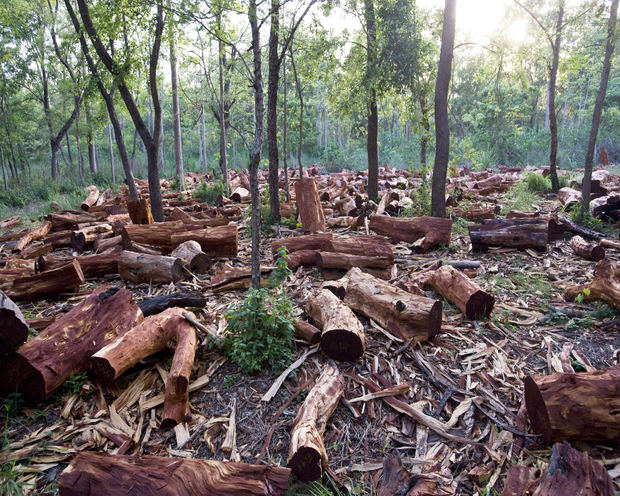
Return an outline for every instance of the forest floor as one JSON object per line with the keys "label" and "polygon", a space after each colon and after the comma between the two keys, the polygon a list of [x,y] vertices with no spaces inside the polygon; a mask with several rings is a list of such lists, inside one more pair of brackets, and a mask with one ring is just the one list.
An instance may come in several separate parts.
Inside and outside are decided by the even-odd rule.
{"label": "forest floor", "polygon": [[[369,393],[358,381],[359,376],[382,376],[389,385],[409,383],[410,391],[399,397],[420,411],[436,418],[472,441],[468,443],[453,442],[392,409],[380,399],[352,403],[340,402],[326,429],[325,440],[330,469],[322,484],[294,484],[289,494],[328,494],[326,487],[347,488],[351,494],[374,494],[384,457],[396,451],[410,471],[433,474],[445,482],[445,494],[474,495],[500,494],[508,467],[517,463],[543,468],[551,452],[539,437],[519,435],[527,428],[522,401],[524,376],[562,372],[561,354],[572,346],[570,361],[575,370],[602,369],[618,363],[620,351],[620,318],[613,308],[599,303],[567,303],[562,296],[564,287],[592,280],[594,263],[575,256],[565,240],[549,244],[547,253],[494,248],[485,253],[471,253],[468,232],[454,229],[449,247],[418,255],[405,243],[394,245],[399,274],[441,259],[482,261],[475,280],[497,299],[489,319],[470,321],[444,299],[444,321],[439,335],[432,341],[409,346],[361,316],[369,340],[362,360],[338,364],[345,377],[345,399],[350,400]],[[51,400],[39,405],[24,405],[19,395],[11,395],[0,407],[2,424],[1,478],[8,494],[55,494],[57,477],[77,452],[87,449],[117,454],[119,447],[110,432],[121,432],[135,440],[125,454],[145,454],[225,460],[232,457],[220,450],[233,405],[236,410],[238,460],[251,463],[286,464],[292,423],[305,395],[304,390],[278,415],[280,408],[330,360],[319,352],[310,355],[269,403],[260,399],[277,377],[269,371],[251,376],[242,373],[237,365],[209,348],[204,338],[199,346],[191,381],[209,374],[208,383],[190,395],[192,421],[171,431],[159,430],[160,408],[144,409],[140,406],[162,392],[171,354],[163,353],[140,363],[109,386],[98,384],[91,375],[74,376]],[[177,288],[201,289],[208,298],[207,308],[195,312],[199,320],[217,328],[224,325],[223,316],[230,305],[244,298],[245,290],[213,294],[204,280],[196,279],[177,284]],[[318,269],[299,268],[287,282],[288,296],[302,309],[309,292],[323,281]],[[593,458],[602,462],[620,490],[620,449],[611,444],[578,442]],[[24,315],[35,317],[61,313],[83,297],[64,295],[21,306]],[[117,275],[90,282],[89,290],[103,282],[130,288],[138,298],[175,291],[174,285],[157,287],[122,282]],[[234,265],[249,266],[251,243],[244,223],[240,225],[240,249]],[[557,201],[550,199],[541,205],[543,211],[557,210]],[[263,241],[263,261],[272,263],[268,241]],[[620,252],[608,249],[607,258],[618,262]],[[309,350],[307,344],[297,342],[298,357]],[[335,229],[334,233],[355,235],[344,229]],[[283,227],[282,236],[294,232]]]}

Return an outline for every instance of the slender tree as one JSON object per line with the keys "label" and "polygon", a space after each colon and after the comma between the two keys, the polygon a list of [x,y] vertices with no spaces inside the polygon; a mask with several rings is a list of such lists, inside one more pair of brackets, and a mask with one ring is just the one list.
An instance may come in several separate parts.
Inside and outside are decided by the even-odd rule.
{"label": "slender tree", "polygon": [[175,163],[175,172],[179,191],[185,191],[184,169],[183,160],[181,124],[178,89],[177,59],[175,49],[174,28],[174,24],[171,13],[169,22],[169,42],[172,92],[173,112],[174,145]]}
{"label": "slender tree", "polygon": [[374,201],[378,201],[378,117],[376,83],[376,69],[377,59],[376,44],[377,44],[374,0],[364,0],[364,16],[366,31],[366,82],[368,86],[367,109],[367,150],[368,172],[368,185],[367,189],[368,197]]}

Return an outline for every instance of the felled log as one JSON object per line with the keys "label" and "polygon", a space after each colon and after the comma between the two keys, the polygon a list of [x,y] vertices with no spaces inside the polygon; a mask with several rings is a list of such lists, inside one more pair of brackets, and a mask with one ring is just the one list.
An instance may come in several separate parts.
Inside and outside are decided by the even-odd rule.
{"label": "felled log", "polygon": [[0,229],[5,230],[5,229],[9,229],[14,226],[20,223],[21,221],[21,216],[13,216],[11,217],[6,219],[2,221],[0,221]]}
{"label": "felled log", "polygon": [[572,238],[570,242],[570,246],[574,253],[580,256],[589,260],[599,261],[605,258],[605,249],[600,245],[592,242],[588,242],[580,236],[577,235]]}
{"label": "felled log", "polygon": [[143,318],[143,317],[129,290],[101,286],[84,300],[58,319],[39,334],[22,345],[8,363],[1,363],[0,367],[5,366],[3,381],[0,381],[0,389],[10,392],[19,389],[29,401],[39,402],[49,398],[70,376],[87,370],[91,356],[103,347],[125,333]]}
{"label": "felled log", "polygon": [[91,185],[87,187],[89,194],[87,197],[82,203],[80,208],[85,211],[87,211],[94,206],[99,198],[100,194],[99,190],[95,185]]}
{"label": "felled log", "polygon": [[76,259],[56,269],[33,275],[15,279],[6,290],[7,295],[14,300],[21,301],[29,301],[41,297],[49,295],[56,295],[61,292],[75,289],[84,283],[84,276],[79,263]]}
{"label": "felled log", "polygon": [[562,187],[558,192],[558,199],[561,205],[565,207],[568,205],[573,205],[578,204],[581,200],[582,196],[580,191],[573,189],[569,187]]}
{"label": "felled log", "polygon": [[52,225],[51,221],[45,221],[38,227],[29,231],[22,237],[18,240],[12,250],[17,253],[21,252],[29,243],[35,240],[42,239],[50,232]]}
{"label": "felled log", "polygon": [[472,221],[478,221],[488,219],[494,219],[496,214],[500,213],[500,209],[499,205],[491,206],[484,206],[475,205],[465,208],[454,208],[453,211],[454,215]]}
{"label": "felled log", "polygon": [[300,178],[295,184],[296,202],[299,215],[304,231],[311,232],[326,231],[325,217],[319,196],[315,180],[312,178]]}
{"label": "felled log", "polygon": [[60,496],[125,496],[129,495],[156,496],[283,496],[287,489],[290,474],[290,470],[282,467],[186,458],[175,458],[151,456],[102,455],[91,452],[81,452],[61,474],[58,483]]}
{"label": "felled log", "polygon": [[620,309],[620,270],[615,263],[605,259],[598,261],[595,267],[594,276],[593,280],[586,284],[569,286],[565,290],[565,298],[569,301],[573,301],[581,294],[584,301],[588,301],[599,300],[604,301]]}
{"label": "felled log", "polygon": [[61,230],[63,231],[54,232],[45,237],[43,241],[45,245],[46,244],[51,244],[54,249],[71,246],[71,238],[72,230]]}
{"label": "felled log", "polygon": [[157,247],[169,252],[179,244],[173,245],[171,238],[173,234],[184,230],[184,225],[182,221],[168,221],[166,222],[159,222],[154,224],[136,225],[131,224],[123,227],[121,231],[124,249],[129,249],[132,243],[136,243],[145,244]]}
{"label": "felled log", "polygon": [[53,250],[53,246],[48,243],[35,243],[25,248],[18,256],[19,259],[32,259],[48,253]]}
{"label": "felled log", "polygon": [[482,224],[474,225],[468,227],[473,250],[485,250],[491,246],[507,247],[511,248],[524,249],[532,248],[541,251],[547,250],[548,234],[548,220],[512,219],[497,219],[482,222]]}
{"label": "felled log", "polygon": [[48,220],[52,223],[52,231],[71,230],[78,229],[77,225],[82,223],[97,222],[97,218],[96,216],[80,210],[81,211],[65,210],[67,211],[54,212],[45,217]]}
{"label": "felled log", "polygon": [[345,216],[355,216],[358,210],[355,202],[352,197],[348,195],[338,200],[334,203],[334,207],[340,215]]}
{"label": "felled log", "polygon": [[250,198],[250,191],[242,187],[238,187],[231,193],[230,200],[236,203],[245,203],[249,202]]}
{"label": "felled log", "polygon": [[547,376],[526,377],[524,381],[527,412],[534,432],[543,435],[547,443],[565,440],[593,440],[620,441],[620,425],[617,418],[620,407],[620,365],[616,365],[604,370],[580,373],[558,373]]}
{"label": "felled log", "polygon": [[131,242],[126,250],[134,252],[157,256],[163,255],[164,250],[151,245],[143,244],[136,242]]}
{"label": "felled log", "polygon": [[200,293],[196,292],[179,292],[170,294],[147,298],[139,302],[138,305],[144,316],[147,317],[151,315],[157,314],[169,308],[175,307],[192,308],[201,308],[205,307],[207,299]]}
{"label": "felled log", "polygon": [[97,252],[104,252],[109,249],[118,246],[122,245],[122,236],[120,235],[110,237],[104,236],[98,236],[93,242],[93,250]]}
{"label": "felled log", "polygon": [[328,242],[322,251],[327,252],[334,252],[340,254],[348,254],[352,255],[379,258],[387,260],[392,263],[394,259],[392,247],[385,237],[374,235],[362,235],[358,236],[335,238]]}
{"label": "felled log", "polygon": [[398,242],[403,241],[409,243],[414,243],[420,239],[419,245],[422,250],[426,251],[440,244],[449,245],[452,225],[452,221],[448,219],[426,216],[406,218],[402,217],[392,217],[384,215],[371,215],[370,220],[369,228],[376,232],[387,236],[394,242]]}
{"label": "felled log", "polygon": [[[394,277],[393,265],[388,268],[359,267],[362,272],[372,275],[372,276],[383,280],[388,281]],[[347,269],[342,269],[320,268],[321,275],[325,281],[334,281],[342,278],[347,274]]]}
{"label": "felled log", "polygon": [[11,353],[20,346],[28,339],[29,327],[22,313],[17,305],[0,290],[0,355]]}
{"label": "felled log", "polygon": [[296,207],[294,203],[290,202],[282,202],[280,205],[280,209],[281,217],[283,218],[287,218],[287,219],[295,216],[296,214]]}
{"label": "felled log", "polygon": [[343,361],[353,361],[358,359],[363,355],[366,344],[366,338],[363,326],[349,307],[342,303],[340,299],[330,291],[326,289],[319,289],[308,297],[306,305],[306,314],[323,329],[320,338],[321,348],[326,355],[336,360]]}
{"label": "felled log", "polygon": [[290,270],[294,270],[301,266],[305,267],[309,267],[317,265],[317,255],[319,252],[319,250],[311,250],[299,250],[292,253],[288,253],[286,257],[287,264]]}
{"label": "felled log", "polygon": [[300,481],[310,481],[320,479],[323,469],[328,463],[328,457],[324,446],[323,435],[329,419],[336,408],[340,398],[344,392],[344,379],[341,373],[333,366],[327,365],[313,388],[308,394],[298,413],[292,430],[287,465]]}
{"label": "felled log", "polygon": [[[211,288],[213,289],[228,286],[228,289],[237,289],[244,288],[246,285],[234,287],[230,284],[243,280],[251,280],[251,267],[244,267],[232,266],[229,264],[224,264],[211,278]],[[270,266],[261,266],[260,269],[261,276],[269,274],[276,267]]]}
{"label": "felled log", "polygon": [[109,238],[113,236],[111,224],[106,223],[102,223],[71,232],[71,245],[73,249],[81,253],[90,245],[92,245],[95,240],[103,235],[107,235]]}
{"label": "felled log", "polygon": [[372,256],[353,255],[345,253],[327,252],[317,252],[316,257],[316,265],[322,268],[329,269],[335,269],[348,270],[353,267],[365,267],[380,268],[384,269],[390,266],[393,262],[393,256],[392,259],[384,257]]}
{"label": "felled log", "polygon": [[155,283],[163,283],[176,282],[182,280],[185,276],[185,272],[183,268],[183,262],[178,258],[159,255],[152,255],[124,250],[121,254],[118,263],[118,270],[121,278],[136,283],[142,283],[146,282]]}
{"label": "felled log", "polygon": [[285,246],[289,254],[301,250],[323,250],[333,238],[333,234],[330,232],[328,233],[324,233],[305,235],[293,237],[276,239],[272,240],[271,245],[272,254],[275,255],[280,247]]}
{"label": "felled log", "polygon": [[185,263],[191,272],[198,274],[204,274],[210,269],[213,263],[211,259],[207,254],[203,252],[200,245],[197,241],[189,240],[176,247],[171,253],[171,257],[179,258]]}
{"label": "felled log", "polygon": [[464,274],[450,266],[445,265],[430,273],[428,282],[437,292],[456,305],[466,317],[473,320],[478,317],[488,317],[493,309],[495,298],[485,291],[477,284]]}
{"label": "felled log", "polygon": [[189,406],[189,380],[197,346],[194,326],[183,317],[184,309],[175,306],[147,318],[93,355],[91,359],[92,367],[99,380],[110,383],[139,361],[158,352],[163,351],[172,340],[176,341],[175,352],[166,385],[164,409],[161,427],[166,429],[191,418]]}
{"label": "felled log", "polygon": [[317,328],[311,324],[300,319],[296,319],[295,324],[295,337],[296,337],[310,344],[315,344],[319,343],[321,335],[321,330]]}
{"label": "felled log", "polygon": [[[115,253],[98,254],[86,256],[80,256],[75,258],[79,263],[83,274],[85,278],[102,276],[109,274],[114,274],[118,273],[119,252],[113,252]],[[42,272],[56,269],[71,262],[71,258],[47,256],[42,256],[37,259],[35,267],[38,272]]]}
{"label": "felled log", "polygon": [[148,199],[143,198],[138,200],[127,200],[127,208],[130,217],[133,224],[140,225],[147,225],[154,224],[154,220],[151,212],[150,203]]}
{"label": "felled log", "polygon": [[585,227],[578,224],[570,218],[563,216],[558,216],[559,223],[561,223],[565,230],[580,235],[585,238],[592,239],[599,239],[603,236],[601,233]]}
{"label": "felled log", "polygon": [[374,320],[391,333],[406,341],[418,342],[428,340],[437,334],[440,330],[442,315],[442,305],[441,301],[412,294],[374,276],[364,273],[358,268],[352,268],[343,279],[329,284],[328,288],[333,291],[352,309]]}
{"label": "felled log", "polygon": [[236,225],[227,225],[176,233],[172,234],[171,239],[172,245],[176,247],[180,244],[190,240],[198,242],[204,252],[213,258],[217,258],[236,257],[238,252],[238,229]]}
{"label": "felled log", "polygon": [[543,215],[539,212],[533,212],[513,210],[506,214],[506,219],[521,219],[540,220],[544,220],[548,222],[548,242],[557,241],[563,239],[565,231],[568,230],[564,223],[555,214]]}

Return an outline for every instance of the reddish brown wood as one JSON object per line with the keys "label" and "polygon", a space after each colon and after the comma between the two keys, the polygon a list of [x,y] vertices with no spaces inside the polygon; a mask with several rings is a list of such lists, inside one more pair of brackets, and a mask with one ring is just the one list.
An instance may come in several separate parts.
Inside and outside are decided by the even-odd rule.
{"label": "reddish brown wood", "polygon": [[620,441],[620,424],[617,417],[620,410],[620,365],[616,365],[604,370],[582,373],[559,373],[548,376],[527,377],[524,381],[527,412],[534,432],[543,434],[547,443],[564,440],[595,440]]}
{"label": "reddish brown wood", "polygon": [[161,427],[166,429],[191,418],[189,406],[189,379],[197,345],[194,326],[183,317],[184,309],[177,307],[169,308],[158,314],[148,317],[133,328],[100,350],[92,356],[91,365],[98,378],[104,382],[111,382],[139,361],[165,349],[170,341],[176,340],[176,348],[166,386],[164,409]]}
{"label": "reddish brown wood", "polygon": [[607,148],[600,148],[599,151],[599,161],[600,165],[605,166],[609,166],[609,160],[608,153],[606,149]]}
{"label": "reddish brown wood", "polygon": [[305,341],[310,344],[317,344],[320,340],[321,334],[321,330],[317,328],[311,324],[300,319],[295,320],[295,335],[296,337]]}
{"label": "reddish brown wood", "polygon": [[326,230],[325,217],[320,200],[315,180],[312,178],[301,178],[295,184],[295,189],[297,208],[304,231],[309,232],[317,232]]}
{"label": "reddish brown wood", "polygon": [[473,250],[485,250],[490,246],[496,246],[523,249],[531,248],[540,251],[545,251],[547,248],[549,224],[549,220],[537,219],[497,219],[482,222],[482,224],[474,225],[468,227]]}
{"label": "reddish brown wood", "polygon": [[122,246],[122,236],[120,235],[109,237],[105,234],[97,237],[93,242],[93,250],[99,252],[104,252],[109,249],[118,246]]}
{"label": "reddish brown wood", "polygon": [[77,225],[84,223],[97,222],[98,218],[94,215],[85,212],[81,210],[65,210],[67,211],[54,212],[45,217],[52,223],[52,231],[71,230],[78,229]]}
{"label": "reddish brown wood", "polygon": [[271,241],[271,252],[275,255],[281,246],[285,246],[289,254],[301,250],[323,250],[333,238],[333,233],[321,233],[319,234],[303,235],[294,237],[275,239]]}
{"label": "reddish brown wood", "polygon": [[50,232],[52,225],[51,221],[45,221],[42,225],[28,232],[18,240],[12,250],[17,253],[21,252],[28,244],[35,240],[42,239]]}
{"label": "reddish brown wood", "polygon": [[500,209],[499,205],[490,206],[480,205],[473,205],[465,208],[454,208],[453,211],[454,215],[458,216],[471,221],[478,221],[488,219],[494,219],[496,214],[500,213]]}
{"label": "reddish brown wood", "polygon": [[43,330],[57,320],[56,314],[51,316],[34,318],[26,319],[26,321],[29,327],[39,332]]}
{"label": "reddish brown wood", "polygon": [[365,257],[375,257],[393,262],[394,256],[392,248],[390,244],[385,237],[376,235],[359,235],[361,236],[343,237],[335,238],[328,242],[321,252],[334,252],[340,254],[347,254]]}
{"label": "reddish brown wood", "polygon": [[370,229],[380,234],[388,236],[394,242],[398,242],[403,241],[409,243],[413,243],[421,239],[420,248],[425,251],[435,247],[440,244],[449,245],[452,225],[452,220],[426,216],[409,218],[401,217],[393,217],[382,215],[372,215],[370,218]]}
{"label": "reddish brown wood", "polygon": [[58,484],[60,496],[269,496],[284,496],[288,485],[290,470],[282,467],[186,458],[174,458],[150,456],[139,457],[120,455],[105,455],[88,452],[82,452],[74,458],[68,468],[60,475]]}
{"label": "reddish brown wood", "polygon": [[19,278],[12,281],[11,285],[5,291],[9,297],[17,301],[30,301],[45,296],[52,295],[56,295],[61,292],[75,289],[84,283],[84,276],[78,261],[74,260],[56,269],[33,275]]}
{"label": "reddish brown wood", "polygon": [[95,185],[91,185],[87,187],[89,194],[86,199],[82,203],[80,208],[85,211],[87,211],[96,204],[99,198],[100,194],[99,190]]}
{"label": "reddish brown wood", "polygon": [[71,246],[71,238],[72,230],[63,230],[56,232],[52,233],[47,236],[43,239],[44,244],[51,244],[54,249],[66,247]]}
{"label": "reddish brown wood", "polygon": [[151,212],[150,203],[148,199],[143,198],[138,200],[127,200],[127,209],[132,222],[137,225],[147,225],[154,224],[154,220]]}
{"label": "reddish brown wood", "polygon": [[28,339],[29,327],[22,313],[17,305],[0,290],[0,356],[14,351]]}
{"label": "reddish brown wood", "polygon": [[182,221],[170,221],[166,222],[159,222],[154,224],[136,225],[131,224],[123,227],[121,233],[123,241],[123,245],[127,250],[134,243],[146,244],[157,247],[169,252],[177,246],[172,243],[171,238],[174,233],[182,232],[184,229],[184,225]]}
{"label": "reddish brown wood", "polygon": [[390,258],[375,256],[371,256],[353,255],[345,253],[327,252],[317,252],[316,257],[316,265],[322,268],[348,270],[353,267],[388,268],[393,262],[393,256]]}
{"label": "reddish brown wood", "polygon": [[403,466],[402,461],[397,453],[395,453],[384,459],[383,470],[376,491],[377,496],[392,496],[396,495],[409,496],[454,496],[456,488],[456,483],[446,478],[442,478],[436,474],[412,474]]}
{"label": "reddish brown wood", "polygon": [[533,468],[520,465],[512,465],[509,469],[504,483],[504,487],[501,496],[522,496],[532,494],[535,487],[540,478],[540,474],[536,474],[540,471]]}
{"label": "reddish brown wood", "polygon": [[299,266],[308,267],[315,266],[317,263],[317,255],[319,252],[319,250],[299,250],[292,253],[287,254],[286,259],[288,267],[292,270],[296,270]]}
{"label": "reddish brown wood", "polygon": [[48,243],[37,243],[29,246],[24,249],[18,256],[19,259],[32,259],[48,253],[53,250],[53,246]]}
{"label": "reddish brown wood", "polygon": [[539,212],[531,212],[514,210],[506,213],[506,219],[520,219],[543,220],[548,222],[548,242],[557,241],[563,239],[565,231],[569,230],[563,221],[559,220],[557,215],[553,214],[547,215],[543,215]]}
{"label": "reddish brown wood", "polygon": [[558,199],[561,205],[565,207],[568,205],[580,203],[581,199],[581,192],[577,190],[573,189],[569,187],[564,187],[559,190],[558,195]]}
{"label": "reddish brown wood", "polygon": [[228,225],[226,226],[221,226],[176,233],[172,234],[171,238],[172,244],[175,247],[182,243],[190,240],[197,241],[204,252],[213,258],[217,258],[236,257],[238,252],[238,229],[236,225]]}
{"label": "reddish brown wood", "polygon": [[8,218],[3,221],[0,221],[0,229],[4,230],[5,229],[9,229],[13,227],[21,222],[21,216],[14,216],[9,218]]}
{"label": "reddish brown wood", "polygon": [[353,361],[362,357],[366,344],[366,338],[363,326],[349,307],[342,303],[340,299],[327,289],[319,289],[308,297],[306,305],[306,313],[322,330],[320,341],[323,352],[331,358],[341,361]]}
{"label": "reddish brown wood", "polygon": [[484,290],[477,284],[464,274],[450,266],[446,265],[441,267],[429,274],[428,282],[437,292],[456,305],[466,317],[472,320],[479,317],[488,317],[492,311],[494,304],[495,298]]}
{"label": "reddish brown wood", "polygon": [[[111,253],[74,257],[79,262],[84,278],[97,277],[109,274],[115,274],[119,272],[118,267],[118,263],[120,254],[120,250]],[[36,268],[38,272],[42,272],[56,269],[72,261],[72,258],[57,257],[49,256],[42,256],[37,259]]]}
{"label": "reddish brown wood", "polygon": [[91,247],[93,243],[97,238],[101,238],[102,236],[113,237],[112,226],[108,222],[90,226],[72,232],[71,237],[71,245],[73,249],[81,253],[88,247]]}
{"label": "reddish brown wood", "polygon": [[605,259],[596,263],[594,274],[594,278],[591,282],[580,285],[574,285],[570,286],[565,289],[565,298],[569,301],[574,301],[580,294],[584,301],[588,301],[599,300],[604,301],[620,309],[620,270],[615,263]]}
{"label": "reddish brown wood", "polygon": [[185,276],[185,272],[183,268],[183,262],[178,258],[159,255],[152,255],[144,253],[140,253],[124,250],[121,254],[118,263],[118,270],[121,278],[136,283],[163,283],[176,282],[182,280]]}
{"label": "reddish brown wood", "polygon": [[207,254],[203,252],[200,245],[197,241],[189,240],[176,247],[171,253],[171,257],[179,258],[185,263],[187,268],[193,273],[199,274],[203,274],[207,272],[213,264],[213,262]]}
{"label": "reddish brown wood", "polygon": [[302,481],[310,481],[320,479],[323,470],[328,464],[328,457],[324,446],[323,435],[329,419],[336,408],[340,398],[344,392],[344,379],[341,373],[334,367],[326,364],[320,377],[306,398],[297,415],[291,434],[287,466],[291,468],[296,477]]}
{"label": "reddish brown wood", "polygon": [[0,367],[5,367],[3,379],[0,383],[0,388],[9,391],[20,390],[29,401],[40,402],[50,397],[70,376],[87,370],[90,358],[94,353],[126,332],[143,318],[141,313],[129,290],[101,286],[84,300],[58,319],[35,337],[29,340],[17,350],[10,363],[0,363]]}
{"label": "reddish brown wood", "polygon": [[599,261],[605,258],[605,249],[599,244],[587,241],[580,236],[574,236],[570,242],[570,246],[574,253],[580,256],[589,260]]}

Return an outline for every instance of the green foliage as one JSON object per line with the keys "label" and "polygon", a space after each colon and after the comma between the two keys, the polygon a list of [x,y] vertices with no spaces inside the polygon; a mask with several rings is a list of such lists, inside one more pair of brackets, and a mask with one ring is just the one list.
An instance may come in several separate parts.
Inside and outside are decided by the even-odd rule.
{"label": "green foliage", "polygon": [[430,169],[429,167],[422,167],[420,170],[420,175],[422,180],[421,184],[412,190],[410,194],[410,197],[413,202],[411,206],[402,211],[401,216],[406,217],[412,217],[426,215],[430,215],[431,205],[431,186],[432,188]]}
{"label": "green foliage", "polygon": [[87,380],[87,371],[82,373],[78,374],[71,377],[65,381],[63,387],[63,391],[68,392],[72,394],[77,394],[81,391],[83,386]]}
{"label": "green foliage", "polygon": [[528,172],[525,176],[523,180],[525,184],[525,188],[530,192],[543,194],[547,193],[551,191],[551,182],[549,178],[539,174]]}
{"label": "green foliage", "polygon": [[0,404],[0,415],[3,415],[0,418],[4,417],[2,423],[6,423],[10,418],[17,416],[20,412],[24,404],[23,396],[19,393],[10,393],[4,398]]}
{"label": "green foliage", "polygon": [[570,216],[572,220],[581,225],[587,228],[601,232],[604,232],[605,223],[601,220],[593,217],[589,212],[582,212],[580,203],[572,207],[570,211]]}
{"label": "green foliage", "polygon": [[228,323],[226,336],[215,342],[225,354],[238,363],[242,370],[247,373],[255,373],[270,365],[274,372],[278,373],[286,367],[294,356],[292,345],[294,326],[293,306],[282,287],[283,283],[291,272],[286,263],[286,251],[284,247],[278,251],[277,263],[269,282],[269,288],[249,289],[246,299],[239,304],[229,307],[226,316]]}
{"label": "green foliage", "polygon": [[204,180],[200,183],[199,187],[194,190],[193,195],[194,198],[197,198],[209,204],[215,204],[219,195],[225,195],[226,189],[224,181],[217,180],[212,184],[207,184]]}
{"label": "green foliage", "polygon": [[7,496],[23,496],[23,484],[18,481],[19,474],[15,469],[18,460],[13,461],[0,464],[0,494]]}

